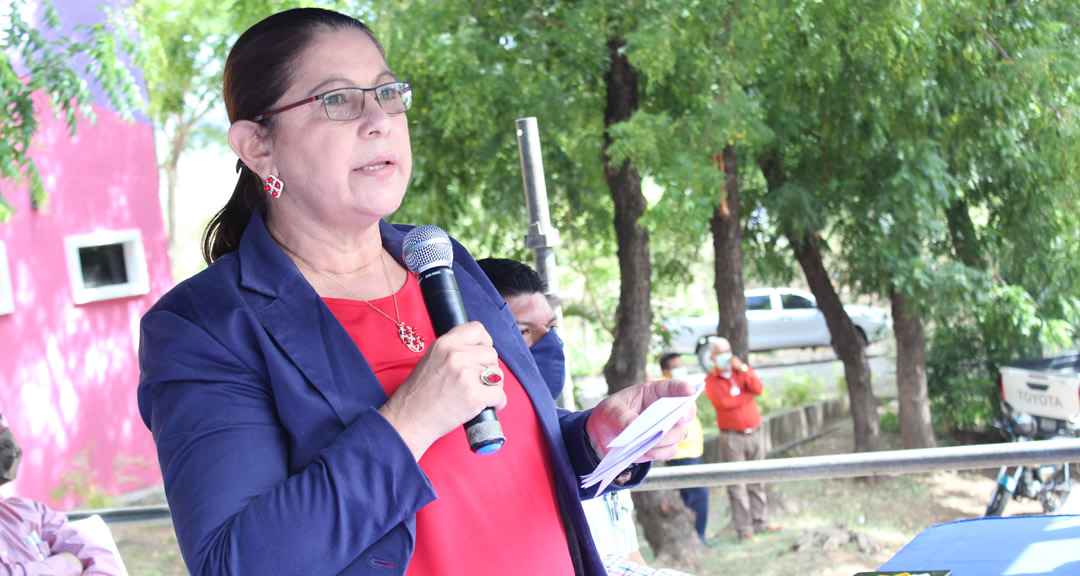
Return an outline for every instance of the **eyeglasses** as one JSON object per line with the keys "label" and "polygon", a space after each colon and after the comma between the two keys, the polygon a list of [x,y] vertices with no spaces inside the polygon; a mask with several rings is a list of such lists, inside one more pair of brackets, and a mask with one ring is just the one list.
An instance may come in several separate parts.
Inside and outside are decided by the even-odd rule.
{"label": "eyeglasses", "polygon": [[325,111],[329,119],[337,121],[347,121],[356,119],[362,116],[366,99],[365,92],[373,92],[380,107],[388,114],[403,114],[411,108],[412,100],[412,89],[410,83],[394,81],[371,88],[350,87],[331,90],[305,99],[255,116],[252,120],[258,122],[269,117],[309,103],[321,100]]}

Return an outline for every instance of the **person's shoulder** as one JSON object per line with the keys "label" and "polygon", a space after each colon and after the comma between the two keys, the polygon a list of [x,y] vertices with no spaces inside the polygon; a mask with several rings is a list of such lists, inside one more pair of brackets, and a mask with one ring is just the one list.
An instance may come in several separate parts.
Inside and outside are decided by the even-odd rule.
{"label": "person's shoulder", "polygon": [[10,511],[15,511],[22,514],[31,513],[41,513],[49,510],[48,506],[41,502],[33,499],[15,496],[4,498],[0,498],[0,504]]}
{"label": "person's shoulder", "polygon": [[219,258],[211,265],[190,277],[183,280],[163,295],[151,308],[148,313],[163,311],[174,311],[205,306],[208,301],[221,302],[229,300],[230,293],[237,293],[239,286],[239,266],[237,253],[230,253]]}

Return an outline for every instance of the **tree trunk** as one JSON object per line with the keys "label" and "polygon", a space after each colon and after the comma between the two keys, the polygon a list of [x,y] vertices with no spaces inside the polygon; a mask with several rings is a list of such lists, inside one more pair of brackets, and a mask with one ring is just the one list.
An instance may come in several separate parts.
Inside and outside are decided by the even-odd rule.
{"label": "tree trunk", "polygon": [[714,158],[718,166],[725,174],[725,197],[720,200],[710,221],[715,255],[714,283],[719,315],[717,334],[730,340],[733,354],[746,361],[748,355],[748,329],[746,317],[746,306],[744,294],[742,236],[739,203],[738,165],[735,150],[731,145],[724,147],[722,155]]}
{"label": "tree trunk", "polygon": [[[611,354],[603,370],[610,394],[645,381],[645,369],[651,332],[651,267],[647,230],[638,224],[647,204],[641,190],[641,177],[628,160],[615,167],[606,152],[612,143],[609,133],[605,131],[605,176],[614,204],[614,223],[617,240],[620,275],[620,294]],[[668,490],[632,495],[637,511],[637,517],[656,556],[685,564],[692,563],[701,547],[694,528],[692,514],[685,508],[677,491]],[[637,73],[621,50],[626,41],[617,37],[607,42],[611,68],[605,78],[607,93],[605,120],[606,127],[628,120],[638,105],[638,84]]]}
{"label": "tree trunk", "polygon": [[635,507],[637,521],[642,527],[646,539],[656,555],[651,565],[658,567],[667,567],[675,565],[688,569],[698,569],[696,558],[707,551],[694,529],[694,515],[684,504],[677,490],[660,490],[656,491],[637,491],[630,493]]}
{"label": "tree trunk", "polygon": [[987,266],[986,260],[982,253],[979,240],[966,203],[963,199],[957,199],[950,204],[946,211],[949,233],[956,257],[967,266],[980,270],[985,270]]}
{"label": "tree trunk", "polygon": [[178,176],[178,170],[176,164],[170,163],[164,167],[166,182],[167,235],[168,241],[168,249],[171,257],[176,244],[176,208],[175,204],[176,188]]}
{"label": "tree trunk", "polygon": [[[645,380],[645,368],[651,331],[651,266],[648,243],[648,231],[638,223],[646,208],[646,201],[641,190],[641,177],[628,160],[617,166],[612,165],[606,151],[612,142],[610,135],[605,131],[604,174],[614,203],[614,218],[620,274],[620,297],[616,313],[616,323],[611,354],[603,370],[611,394]],[[628,119],[638,106],[638,86],[637,73],[620,49],[626,43],[621,37],[608,42],[610,69],[606,76],[607,98],[605,117],[606,128]]]}
{"label": "tree trunk", "polygon": [[173,252],[176,246],[177,239],[176,208],[176,192],[178,184],[178,166],[180,158],[186,144],[186,138],[188,131],[188,127],[181,118],[177,118],[177,128],[170,139],[170,147],[167,160],[163,167],[166,175],[167,213],[167,228],[168,248],[170,257],[174,256]]}
{"label": "tree trunk", "polygon": [[[806,234],[799,237],[789,233],[787,238],[802,269],[819,308],[825,317],[837,354],[843,362],[854,427],[856,452],[876,451],[880,449],[880,428],[868,359],[865,352],[864,342],[844,308],[824,266],[816,235]],[[774,152],[767,152],[757,159],[770,192],[784,185],[786,178],[779,156]]]}
{"label": "tree trunk", "polygon": [[894,331],[897,344],[897,383],[899,402],[899,418],[903,445],[904,449],[936,447],[936,442],[932,425],[928,396],[925,354],[925,333],[922,318],[906,306],[906,297],[892,289],[890,294]]}
{"label": "tree trunk", "polygon": [[824,266],[816,238],[811,236],[797,238],[788,236],[790,242],[819,308],[825,317],[838,356],[843,361],[854,426],[856,452],[876,451],[880,449],[880,430],[876,400],[873,393],[871,375],[863,339],[858,333],[845,310]]}

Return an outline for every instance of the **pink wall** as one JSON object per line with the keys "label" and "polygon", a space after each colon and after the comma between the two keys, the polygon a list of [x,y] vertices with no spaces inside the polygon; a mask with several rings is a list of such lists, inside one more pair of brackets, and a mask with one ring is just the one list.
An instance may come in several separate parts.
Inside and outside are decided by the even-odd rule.
{"label": "pink wall", "polygon": [[[53,499],[50,493],[62,483],[62,474],[72,472],[110,495],[161,482],[152,438],[139,417],[135,396],[139,376],[137,354],[139,321],[142,315],[172,284],[160,203],[152,127],[142,122],[125,122],[112,111],[95,104],[96,124],[80,121],[76,137],[70,137],[65,125],[52,117],[42,97],[38,99],[41,125],[32,152],[50,197],[45,207],[35,211],[30,205],[28,192],[1,181],[0,190],[17,211],[12,221],[0,225],[0,240],[6,243],[16,310],[0,318],[0,409],[25,451],[16,481],[0,490],[46,501],[63,508],[76,504],[78,498]],[[136,228],[141,231],[151,288],[146,295],[74,305],[63,244],[65,235]]]}

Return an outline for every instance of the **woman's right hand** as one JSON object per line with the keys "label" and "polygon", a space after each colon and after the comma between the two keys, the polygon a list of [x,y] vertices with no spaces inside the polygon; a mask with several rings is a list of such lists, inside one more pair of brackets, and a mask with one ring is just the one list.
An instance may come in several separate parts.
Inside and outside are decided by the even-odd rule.
{"label": "woman's right hand", "polygon": [[435,340],[409,376],[379,411],[396,430],[410,448],[418,461],[434,441],[478,415],[484,409],[490,407],[500,410],[506,405],[506,397],[501,382],[495,385],[486,385],[481,380],[481,374],[486,366],[498,367],[498,356],[490,336],[481,323],[475,321],[457,326]]}

